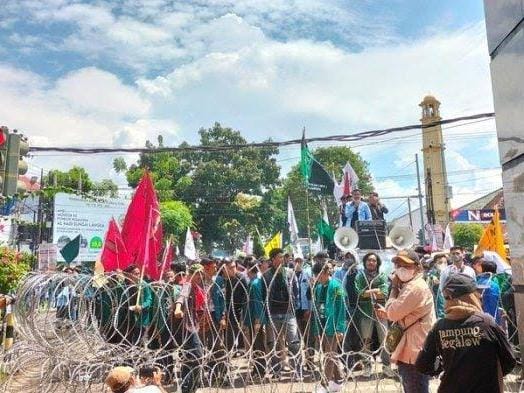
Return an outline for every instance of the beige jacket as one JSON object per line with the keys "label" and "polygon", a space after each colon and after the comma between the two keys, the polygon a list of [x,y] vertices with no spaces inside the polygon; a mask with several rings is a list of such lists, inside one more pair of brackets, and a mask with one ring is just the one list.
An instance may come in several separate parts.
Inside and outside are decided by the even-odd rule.
{"label": "beige jacket", "polygon": [[402,285],[398,297],[389,299],[386,304],[386,308],[388,320],[395,322],[399,322],[402,328],[414,323],[409,329],[405,331],[396,349],[391,356],[391,360],[396,363],[400,361],[409,364],[414,364],[418,354],[423,347],[426,337],[436,320],[432,293],[421,274],[419,274],[410,281]]}

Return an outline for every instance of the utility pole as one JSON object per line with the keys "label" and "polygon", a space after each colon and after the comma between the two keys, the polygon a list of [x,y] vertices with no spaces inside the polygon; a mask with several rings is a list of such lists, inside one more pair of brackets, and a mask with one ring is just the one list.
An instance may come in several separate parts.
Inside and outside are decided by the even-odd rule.
{"label": "utility pole", "polygon": [[416,168],[417,175],[418,191],[419,208],[421,227],[421,236],[422,244],[424,247],[425,243],[424,215],[423,210],[422,196],[421,187],[421,181],[419,165],[418,158],[418,154],[415,154]]}
{"label": "utility pole", "polygon": [[413,229],[413,221],[411,205],[411,201],[409,196],[408,195],[407,200],[409,215],[409,220],[411,228]]}
{"label": "utility pole", "polygon": [[[34,248],[34,252],[36,256],[37,254],[37,250],[40,245],[42,241],[42,235],[43,213],[42,209],[43,205],[43,194],[44,193],[40,192],[38,203],[38,207],[37,228],[37,237],[36,244]],[[41,170],[40,183],[40,190],[42,191],[44,187],[43,171],[43,167]]]}

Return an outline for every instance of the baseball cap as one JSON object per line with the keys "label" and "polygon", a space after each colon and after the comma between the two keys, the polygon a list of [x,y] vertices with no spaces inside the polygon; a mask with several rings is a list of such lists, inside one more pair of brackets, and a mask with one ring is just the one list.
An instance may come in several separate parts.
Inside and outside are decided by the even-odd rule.
{"label": "baseball cap", "polygon": [[418,255],[415,251],[411,250],[400,250],[397,254],[397,255],[392,258],[392,262],[395,263],[399,261],[401,261],[410,264],[418,264],[420,260]]}
{"label": "baseball cap", "polygon": [[443,286],[443,293],[445,298],[450,299],[454,299],[462,296],[468,294],[475,292],[477,289],[477,285],[475,279],[465,274],[461,273],[452,273],[445,282]]}
{"label": "baseball cap", "polygon": [[199,263],[193,263],[189,268],[189,274],[191,274],[200,273],[204,271],[204,270],[203,266]]}
{"label": "baseball cap", "polygon": [[104,382],[109,386],[109,388],[114,391],[119,390],[125,387],[129,382],[132,377],[135,373],[134,369],[130,367],[122,366],[117,366],[112,369],[109,373]]}

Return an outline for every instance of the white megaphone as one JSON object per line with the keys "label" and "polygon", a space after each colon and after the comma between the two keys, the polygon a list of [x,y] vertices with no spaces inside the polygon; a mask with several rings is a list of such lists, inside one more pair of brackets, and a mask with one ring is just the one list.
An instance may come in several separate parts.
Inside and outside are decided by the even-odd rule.
{"label": "white megaphone", "polygon": [[334,242],[337,247],[342,251],[346,252],[354,249],[358,246],[359,239],[358,235],[356,231],[349,227],[340,227],[335,231],[334,238]]}
{"label": "white megaphone", "polygon": [[413,232],[410,227],[404,226],[396,226],[389,232],[389,236],[391,244],[394,248],[398,250],[403,249],[409,249],[414,245],[415,241],[415,236]]}

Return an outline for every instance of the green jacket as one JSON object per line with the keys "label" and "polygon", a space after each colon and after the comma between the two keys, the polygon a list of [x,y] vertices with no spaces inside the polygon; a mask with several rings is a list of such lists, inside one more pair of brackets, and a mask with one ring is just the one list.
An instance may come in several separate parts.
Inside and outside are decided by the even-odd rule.
{"label": "green jacket", "polygon": [[140,299],[139,304],[142,309],[141,314],[133,313],[136,321],[138,321],[141,326],[144,327],[150,326],[152,321],[153,307],[153,292],[150,284],[146,281],[142,281],[142,286]]}
{"label": "green jacket", "polygon": [[249,327],[258,319],[260,324],[263,325],[266,323],[265,306],[263,295],[262,279],[256,277],[250,281],[249,285],[248,306],[244,310],[244,325]]}
{"label": "green jacket", "polygon": [[362,295],[366,290],[371,289],[379,288],[384,295],[384,299],[377,302],[384,304],[385,303],[385,299],[388,295],[389,285],[387,277],[385,273],[380,273],[369,283],[364,271],[362,269],[357,275],[355,279],[355,287],[358,297],[358,309],[362,317],[366,317],[370,318],[373,317],[373,308],[371,300],[369,297],[364,298]]}
{"label": "green jacket", "polygon": [[346,317],[345,300],[346,294],[342,285],[337,279],[330,278],[326,285],[317,284],[314,289],[313,313],[312,334],[316,336],[323,333],[327,336],[333,336],[337,333],[345,333],[346,329]]}
{"label": "green jacket", "polygon": [[171,314],[172,310],[171,308],[179,294],[182,285],[174,284],[164,284],[157,287],[153,294],[152,323],[155,325],[159,332],[162,332],[170,327],[170,323],[172,316]]}

